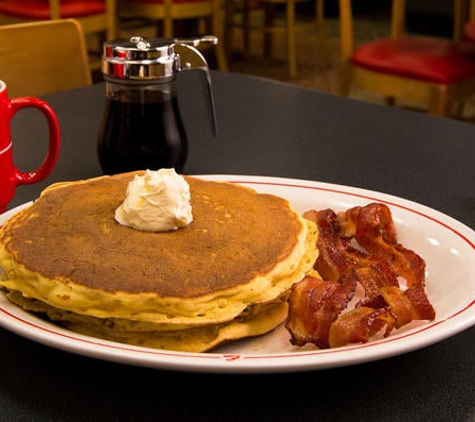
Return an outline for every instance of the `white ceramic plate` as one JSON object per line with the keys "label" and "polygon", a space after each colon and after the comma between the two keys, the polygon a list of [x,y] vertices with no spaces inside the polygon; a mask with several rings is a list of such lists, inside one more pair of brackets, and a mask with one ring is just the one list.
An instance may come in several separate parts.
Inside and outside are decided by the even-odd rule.
{"label": "white ceramic plate", "polygon": [[[208,353],[185,353],[136,347],[85,336],[63,329],[38,317],[25,312],[9,302],[0,293],[0,325],[11,331],[35,341],[66,351],[105,360],[153,368],[200,372],[233,373],[261,373],[315,370],[355,364],[381,359],[419,349],[445,339],[475,324],[475,232],[463,224],[439,212],[416,203],[382,193],[349,187],[302,180],[253,176],[219,175],[200,175],[211,180],[225,180],[249,186],[260,192],[272,193],[287,198],[301,212],[311,209],[331,208],[337,211],[372,202],[384,202],[390,207],[397,227],[400,242],[421,255],[427,263],[427,294],[436,311],[436,319],[432,322],[415,322],[381,340],[334,349],[320,350],[310,347],[298,349],[290,345],[288,334],[283,326],[264,336],[235,342]],[[1,224],[22,207],[18,207],[0,216]]]}

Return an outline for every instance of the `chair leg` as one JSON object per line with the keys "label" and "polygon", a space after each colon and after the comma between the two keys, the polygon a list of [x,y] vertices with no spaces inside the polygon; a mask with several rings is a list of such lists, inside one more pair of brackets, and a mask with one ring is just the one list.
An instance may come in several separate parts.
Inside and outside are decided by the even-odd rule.
{"label": "chair leg", "polygon": [[224,0],[224,27],[222,31],[224,40],[224,48],[226,57],[228,60],[232,56],[235,31],[234,30],[234,22],[235,16],[238,11],[242,14],[242,20],[239,25],[243,51],[242,53],[244,57],[248,56],[250,51],[250,22],[251,4],[252,0],[244,0],[240,3],[236,0]]}
{"label": "chair leg", "polygon": [[343,96],[349,96],[350,92],[351,82],[351,64],[352,63],[348,62],[342,64],[340,70],[340,75],[339,94]]}
{"label": "chair leg", "polygon": [[235,5],[234,0],[226,0],[224,6],[224,21],[222,37],[221,41],[224,45],[224,49],[226,53],[227,60],[231,59],[233,47],[233,37],[234,33],[233,28],[233,23],[235,11]]}
{"label": "chair leg", "polygon": [[324,0],[316,0],[315,7],[315,11],[317,27],[317,31],[318,41],[323,57],[324,67],[331,67],[331,56],[330,49],[328,43],[328,38],[326,33],[325,24],[325,12],[324,7],[325,5]]}
{"label": "chair leg", "polygon": [[[275,6],[272,4],[264,4],[264,21],[263,26],[264,24],[263,43],[263,52],[265,57],[271,57],[272,53],[272,47],[273,35],[270,31],[271,28],[273,28],[275,19]],[[269,27],[269,31],[267,30]]]}
{"label": "chair leg", "polygon": [[396,98],[393,96],[385,96],[383,100],[384,104],[390,106],[395,106],[396,104]]}
{"label": "chair leg", "polygon": [[210,31],[218,37],[218,43],[215,47],[216,61],[217,59],[217,66],[219,70],[228,71],[227,59],[226,55],[225,42],[223,39],[224,28],[223,27],[223,18],[221,14],[221,11],[219,2],[216,2],[213,11],[213,16],[207,20],[211,25]]}
{"label": "chair leg", "polygon": [[295,2],[291,1],[287,2],[286,19],[287,46],[289,73],[290,78],[297,78],[297,54],[296,50],[295,29]]}
{"label": "chair leg", "polygon": [[455,104],[454,104],[452,108],[453,108],[452,115],[453,113],[454,118],[462,120],[464,118],[465,102],[466,101],[459,101]]}
{"label": "chair leg", "polygon": [[251,7],[250,0],[244,0],[243,5],[243,32],[242,30],[243,42],[244,54],[248,56],[250,49],[250,15]]}
{"label": "chair leg", "polygon": [[440,89],[434,88],[431,93],[429,103],[428,112],[429,114],[444,117],[448,117],[450,113],[450,105],[449,96],[446,89],[438,88]]}
{"label": "chair leg", "polygon": [[166,17],[163,24],[164,28],[163,30],[165,39],[166,38],[172,38],[173,36],[173,21],[171,18],[167,17]]}
{"label": "chair leg", "polygon": [[227,71],[228,69],[226,54],[224,49],[224,45],[218,40],[218,45],[216,45],[216,56],[218,70]]}

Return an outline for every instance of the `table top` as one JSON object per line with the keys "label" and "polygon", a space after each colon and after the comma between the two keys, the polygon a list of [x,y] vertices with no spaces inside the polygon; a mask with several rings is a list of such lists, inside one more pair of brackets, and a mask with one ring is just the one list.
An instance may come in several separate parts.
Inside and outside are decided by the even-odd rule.
{"label": "table top", "polygon": [[[82,420],[239,421],[246,419],[268,421],[346,420],[397,421],[466,421],[475,419],[475,327],[440,342],[413,352],[368,363],[317,371],[271,374],[210,374],[152,369],[104,361],[58,350],[0,329],[0,407],[3,420]],[[196,72],[183,72],[179,78],[179,102],[189,139],[189,156],[184,172],[188,174],[232,174],[289,177],[358,187],[391,194],[432,207],[475,229],[475,125],[426,115],[419,112],[381,106],[244,75],[213,71],[212,77],[218,122],[218,136],[212,135]],[[44,183],[18,187],[9,208],[36,198],[43,188],[55,181],[74,180],[101,175],[95,146],[104,104],[104,84],[97,84],[90,87],[44,97],[57,113],[62,133],[61,153],[56,168]],[[15,164],[22,170],[32,169],[40,162],[45,148],[45,124],[35,111],[22,111],[12,122]]]}

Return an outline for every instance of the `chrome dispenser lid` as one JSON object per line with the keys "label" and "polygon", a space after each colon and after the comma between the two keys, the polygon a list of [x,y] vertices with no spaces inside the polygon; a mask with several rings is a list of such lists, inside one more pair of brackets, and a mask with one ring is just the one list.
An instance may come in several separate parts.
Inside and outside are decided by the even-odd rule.
{"label": "chrome dispenser lid", "polygon": [[158,38],[143,38],[136,35],[128,39],[122,39],[106,42],[103,47],[102,68],[103,74],[117,78],[135,80],[167,79],[175,77],[178,71],[194,68],[208,68],[207,62],[199,51],[195,47],[203,43],[217,44],[217,38],[213,36],[207,36],[198,38],[182,39]]}

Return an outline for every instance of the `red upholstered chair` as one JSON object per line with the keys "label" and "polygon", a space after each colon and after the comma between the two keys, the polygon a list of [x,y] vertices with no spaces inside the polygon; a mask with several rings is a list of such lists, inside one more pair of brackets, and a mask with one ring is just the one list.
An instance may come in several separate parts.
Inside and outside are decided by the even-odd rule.
{"label": "red upholstered chair", "polygon": [[133,19],[138,19],[155,22],[163,30],[156,35],[173,39],[184,35],[176,30],[176,23],[182,23],[191,20],[196,20],[199,24],[195,34],[186,33],[184,36],[213,35],[218,37],[218,44],[216,47],[216,52],[218,68],[222,70],[227,70],[227,62],[222,41],[223,27],[221,0],[121,0],[118,5],[118,13],[120,18],[128,20]]}
{"label": "red upholstered chair", "polygon": [[[0,0],[0,24],[26,22],[55,19],[73,18],[77,20],[81,26],[83,31],[87,37],[89,34],[100,35],[100,41],[115,39],[116,35],[116,0]],[[99,61],[91,63],[92,68],[97,68],[99,65]]]}
{"label": "red upholstered chair", "polygon": [[393,104],[398,98],[427,104],[427,109],[430,114],[449,117],[453,115],[455,108],[475,93],[475,44],[461,41],[464,24],[464,19],[467,15],[468,5],[467,0],[454,0],[454,39],[450,40],[437,37],[419,36],[411,36],[404,33],[405,19],[405,0],[393,0],[391,16],[391,33],[390,37],[365,43],[354,48],[352,29],[352,19],[351,0],[340,0],[341,45],[342,63],[341,94],[349,95],[354,86],[382,95],[389,104]]}

